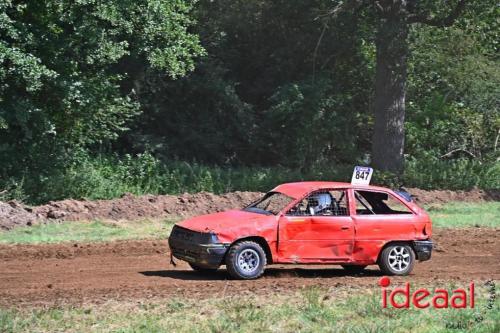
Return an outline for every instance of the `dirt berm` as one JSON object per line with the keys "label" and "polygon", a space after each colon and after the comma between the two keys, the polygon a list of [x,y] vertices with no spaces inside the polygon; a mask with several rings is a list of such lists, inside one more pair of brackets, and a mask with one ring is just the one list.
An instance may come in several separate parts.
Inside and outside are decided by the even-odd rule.
{"label": "dirt berm", "polygon": [[[196,194],[168,195],[148,195],[138,196],[126,194],[120,198],[109,200],[99,200],[95,201],[70,199],[59,201],[50,202],[44,205],[33,207],[28,207],[13,201],[6,203],[0,202],[0,229],[8,230],[14,227],[30,225],[40,222],[58,221],[62,220],[71,221],[100,219],[105,220],[136,220],[150,218],[181,218],[221,211],[234,208],[242,208],[258,198],[263,193],[253,192],[235,192],[218,195],[206,192],[194,193]],[[440,204],[452,201],[474,202],[491,200],[500,201],[500,191],[484,191],[480,190],[462,191],[452,191],[442,190],[428,191],[417,189],[409,189],[410,193],[415,196],[417,202],[424,205],[435,204]]]}
{"label": "dirt berm", "polygon": [[54,201],[44,205],[33,207],[29,207],[14,201],[4,203],[0,201],[0,229],[9,230],[18,226],[24,226],[42,222],[59,221],[64,220],[69,221],[92,220],[98,219],[105,220],[137,220],[149,218],[182,218],[235,208],[242,208],[258,198],[262,194],[253,192],[235,192],[219,195],[206,192],[191,194],[183,194],[178,196],[170,195],[149,195],[137,196],[130,194],[126,194],[120,198],[109,200],[98,200],[94,201],[69,199],[60,201]]}

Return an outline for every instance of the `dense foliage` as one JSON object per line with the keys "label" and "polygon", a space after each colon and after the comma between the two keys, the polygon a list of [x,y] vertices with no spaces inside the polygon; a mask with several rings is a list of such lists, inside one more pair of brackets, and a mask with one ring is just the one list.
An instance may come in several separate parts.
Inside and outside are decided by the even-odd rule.
{"label": "dense foliage", "polygon": [[0,94],[0,164],[3,183],[18,182],[24,178],[32,187],[27,192],[42,191],[51,178],[67,168],[69,162],[83,152],[95,149],[107,141],[115,139],[127,128],[129,121],[141,111],[140,103],[134,95],[140,86],[139,81],[146,71],[161,71],[165,77],[175,78],[184,75],[194,68],[194,57],[204,52],[196,35],[187,30],[194,22],[190,14],[193,5],[192,1],[167,1],[157,0],[135,1],[60,0],[42,1],[21,1],[1,0],[0,5]]}
{"label": "dense foliage", "polygon": [[[0,191],[4,198],[17,198],[37,202],[66,197],[113,197],[125,192],[156,193],[203,190],[222,191],[238,189],[263,190],[281,181],[315,178],[324,179],[347,179],[354,163],[369,163],[374,116],[369,112],[373,94],[376,19],[369,8],[362,7],[336,16],[326,15],[337,2],[324,0],[218,0],[214,1],[170,0],[116,1],[78,0],[19,1],[1,0],[0,6]],[[411,26],[405,151],[406,171],[397,183],[428,188],[500,188],[500,114],[499,110],[500,80],[498,49],[500,11],[493,0],[474,1],[453,26],[445,29],[416,24]],[[378,174],[378,181],[395,185],[392,175]],[[436,2],[421,2],[436,12]]]}

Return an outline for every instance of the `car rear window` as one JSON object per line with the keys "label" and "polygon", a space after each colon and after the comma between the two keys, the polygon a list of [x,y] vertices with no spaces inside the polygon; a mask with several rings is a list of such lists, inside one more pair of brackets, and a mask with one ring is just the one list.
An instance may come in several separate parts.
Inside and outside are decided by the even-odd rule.
{"label": "car rear window", "polygon": [[390,194],[381,192],[363,191],[357,190],[359,191],[355,191],[356,205],[356,211],[358,215],[369,215],[373,214],[377,215],[384,214],[412,214],[411,210],[399,200]]}

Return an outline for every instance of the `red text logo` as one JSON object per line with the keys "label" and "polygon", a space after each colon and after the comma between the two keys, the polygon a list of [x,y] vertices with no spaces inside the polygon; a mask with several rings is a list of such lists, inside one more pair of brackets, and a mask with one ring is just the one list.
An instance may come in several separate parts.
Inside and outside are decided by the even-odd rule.
{"label": "red text logo", "polygon": [[437,288],[432,292],[425,288],[421,288],[412,290],[409,282],[406,282],[403,288],[396,288],[392,290],[388,290],[391,280],[387,277],[383,277],[379,280],[379,284],[382,288],[382,307],[387,309],[388,303],[395,308],[409,308],[411,303],[415,308],[425,308],[432,307],[438,309],[451,307],[456,309],[465,308],[474,308],[475,304],[474,282],[470,282],[468,289],[458,288],[450,292],[445,289]]}

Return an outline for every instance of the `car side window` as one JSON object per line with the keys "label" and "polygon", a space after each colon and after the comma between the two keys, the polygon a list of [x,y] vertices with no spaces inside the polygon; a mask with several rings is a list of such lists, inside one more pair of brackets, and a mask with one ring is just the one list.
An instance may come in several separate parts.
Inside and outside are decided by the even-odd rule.
{"label": "car side window", "polygon": [[390,194],[381,192],[363,191],[354,191],[356,202],[356,213],[359,215],[369,215],[376,214],[374,215],[389,214],[412,214],[411,210],[397,199]]}
{"label": "car side window", "polygon": [[312,193],[297,204],[288,211],[286,215],[301,216],[345,216],[349,215],[348,210],[348,204],[346,191],[342,190],[323,190],[321,191],[317,191]]}

